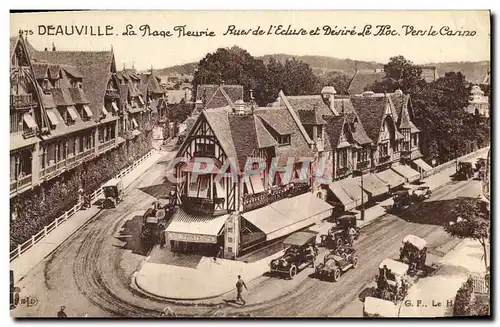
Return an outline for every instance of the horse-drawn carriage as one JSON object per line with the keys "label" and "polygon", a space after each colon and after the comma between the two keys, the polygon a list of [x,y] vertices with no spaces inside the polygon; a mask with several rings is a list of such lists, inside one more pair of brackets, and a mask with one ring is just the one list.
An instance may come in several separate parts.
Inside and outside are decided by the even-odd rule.
{"label": "horse-drawn carriage", "polygon": [[407,235],[403,240],[403,244],[400,250],[400,256],[399,261],[403,262],[409,266],[409,272],[412,274],[425,269],[427,248],[427,242],[423,239],[417,236],[413,235]]}
{"label": "horse-drawn carriage", "polygon": [[321,246],[331,249],[335,249],[340,246],[345,245],[352,246],[355,240],[359,238],[360,233],[360,229],[357,225],[357,220],[355,215],[342,215],[344,216],[337,217],[326,235],[321,235],[320,247]]}

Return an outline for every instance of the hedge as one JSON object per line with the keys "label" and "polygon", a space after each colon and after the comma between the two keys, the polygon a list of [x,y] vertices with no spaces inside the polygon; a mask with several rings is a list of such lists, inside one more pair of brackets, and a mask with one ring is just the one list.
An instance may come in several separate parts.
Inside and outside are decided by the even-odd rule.
{"label": "hedge", "polygon": [[471,299],[473,291],[473,281],[470,277],[458,290],[455,298],[453,312],[453,316],[468,316],[469,310],[471,303]]}
{"label": "hedge", "polygon": [[50,180],[34,190],[23,193],[11,200],[11,207],[17,203],[18,209],[17,219],[10,222],[10,247],[11,251],[26,241],[56,219],[74,206],[78,200],[78,190],[81,184],[85,191],[89,194],[95,191],[105,182],[117,174],[124,168],[140,158],[152,149],[151,132],[147,132],[139,135],[136,139],[108,152],[103,155],[55,178]]}

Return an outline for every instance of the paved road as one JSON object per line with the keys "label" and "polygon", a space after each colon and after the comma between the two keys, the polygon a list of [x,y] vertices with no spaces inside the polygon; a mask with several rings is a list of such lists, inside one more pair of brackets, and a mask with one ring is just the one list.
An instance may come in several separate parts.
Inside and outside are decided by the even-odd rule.
{"label": "paved road", "polygon": [[[440,226],[441,222],[451,220],[450,209],[458,201],[455,197],[477,197],[480,191],[480,181],[471,181],[467,182],[455,182],[435,191],[430,199],[398,217],[390,214],[386,215],[380,220],[362,230],[362,234],[355,245],[360,260],[357,268],[346,273],[335,283],[314,279],[312,268],[308,268],[291,281],[270,277],[261,277],[257,285],[252,286],[246,296],[247,306],[240,308],[231,308],[225,312],[241,312],[248,313],[252,316],[267,317],[277,316],[318,317],[334,316],[339,317],[351,317],[362,316],[363,304],[361,300],[370,293],[376,285],[374,280],[379,263],[386,258],[397,258],[402,239],[409,234],[417,235],[427,240],[429,249],[427,257],[427,265],[431,265],[455,246],[459,242],[449,237]],[[259,302],[268,298],[276,298],[271,301]],[[278,298],[275,297],[284,290],[288,290]],[[322,260],[325,250],[317,257]],[[291,282],[296,287],[289,287]]]}
{"label": "paved road", "polygon": [[165,164],[158,163],[129,188],[123,201],[117,209],[104,211],[93,219],[80,231],[71,237],[52,254],[38,265],[20,282],[21,296],[34,295],[38,300],[37,306],[20,308],[11,311],[13,316],[34,317],[54,317],[61,305],[65,305],[68,316],[80,317],[86,314],[90,317],[122,316],[133,317],[148,317],[155,316],[168,305],[179,315],[211,316],[216,310],[249,313],[254,316],[359,316],[362,311],[362,303],[358,298],[360,293],[366,293],[376,274],[376,268],[382,259],[396,256],[402,237],[411,233],[425,238],[430,244],[429,263],[444,255],[455,244],[431,218],[444,218],[456,196],[477,196],[480,186],[478,181],[457,182],[437,190],[430,200],[412,209],[405,218],[414,222],[408,222],[399,217],[388,215],[366,228],[356,245],[360,259],[358,269],[347,272],[337,284],[310,278],[311,270],[306,270],[290,281],[264,276],[251,285],[246,306],[241,308],[229,306],[223,308],[199,306],[184,306],[146,297],[130,287],[134,272],[150,250],[139,243],[141,209],[145,210],[154,199],[138,188],[161,183],[165,172]]}

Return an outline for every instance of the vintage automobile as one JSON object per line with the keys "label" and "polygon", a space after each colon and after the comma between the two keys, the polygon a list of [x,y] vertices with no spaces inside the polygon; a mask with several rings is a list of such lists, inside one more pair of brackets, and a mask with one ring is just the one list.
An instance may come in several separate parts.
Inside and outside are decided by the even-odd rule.
{"label": "vintage automobile", "polygon": [[459,162],[458,165],[458,170],[456,174],[456,179],[461,180],[468,180],[474,176],[474,172],[473,170],[472,163],[468,162]]}
{"label": "vintage automobile", "polygon": [[412,200],[417,201],[422,201],[429,198],[431,196],[432,192],[429,186],[423,185],[424,186],[419,186],[411,190],[411,196]]}
{"label": "vintage automobile", "polygon": [[158,234],[166,228],[168,219],[172,216],[174,209],[174,202],[168,198],[167,201],[154,201],[151,207],[147,209],[143,216],[143,221],[141,231],[141,239],[146,242],[155,242],[158,238]]}
{"label": "vintage automobile", "polygon": [[342,245],[347,245],[352,246],[354,241],[358,239],[360,234],[360,229],[357,225],[357,219],[355,215],[343,215],[336,218],[331,228],[326,235],[320,235],[321,241],[320,245],[330,249],[334,249]]}
{"label": "vintage automobile", "polygon": [[355,250],[351,247],[345,247],[343,246],[335,250],[330,251],[324,258],[323,262],[317,265],[315,271],[316,276],[320,278],[326,278],[334,282],[339,280],[341,274],[345,272],[351,268],[356,268],[358,264],[358,258]]}
{"label": "vintage automobile", "polygon": [[478,158],[475,165],[475,170],[478,174],[478,179],[482,180],[484,177],[486,173],[487,167],[486,168],[487,162],[488,161],[484,158]]}
{"label": "vintage automobile", "polygon": [[379,273],[376,277],[377,287],[374,295],[378,298],[391,301],[398,301],[403,299],[406,295],[408,288],[408,283],[407,276],[409,268],[407,264],[390,259],[384,259],[379,266]]}
{"label": "vintage automobile", "polygon": [[275,259],[270,262],[270,274],[276,274],[287,277],[290,279],[294,278],[298,272],[309,266],[314,267],[316,258],[318,251],[315,245],[315,242],[317,234],[313,232],[297,232],[287,237],[283,242],[285,249],[284,254],[279,258]]}
{"label": "vintage automobile", "polygon": [[363,317],[375,317],[379,318],[392,317],[398,317],[398,306],[393,302],[374,297],[366,297],[364,301],[363,312]]}
{"label": "vintage automobile", "polygon": [[397,191],[393,193],[393,202],[392,210],[396,211],[400,211],[408,209],[412,204],[413,202],[410,195],[410,191],[408,190],[403,190],[401,191]]}
{"label": "vintage automobile", "polygon": [[117,204],[123,200],[124,190],[122,180],[117,178],[113,178],[106,183],[102,187],[104,198],[102,202],[101,207],[107,209],[116,208]]}
{"label": "vintage automobile", "polygon": [[409,266],[409,272],[414,273],[420,270],[424,270],[426,261],[427,246],[427,242],[423,239],[417,236],[413,235],[407,235],[403,240],[403,244],[400,250],[400,256],[399,261],[403,262]]}

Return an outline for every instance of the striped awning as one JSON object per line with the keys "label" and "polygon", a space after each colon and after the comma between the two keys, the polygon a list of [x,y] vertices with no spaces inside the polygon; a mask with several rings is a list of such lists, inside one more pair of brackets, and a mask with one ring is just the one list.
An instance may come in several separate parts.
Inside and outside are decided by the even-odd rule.
{"label": "striped awning", "polygon": [[406,165],[398,164],[397,164],[390,168],[393,170],[397,173],[405,178],[410,183],[419,179],[420,175],[419,172]]}
{"label": "striped awning", "polygon": [[422,159],[418,159],[414,161],[414,164],[421,169],[423,170],[421,171],[427,171],[432,169],[432,167],[423,160]]}
{"label": "striped awning", "polygon": [[399,186],[405,183],[405,178],[398,174],[394,171],[390,169],[389,169],[376,173],[376,176],[387,184],[392,188],[398,187]]}
{"label": "striped awning", "polygon": [[351,198],[356,201],[356,206],[360,206],[362,201],[361,200],[363,196],[363,201],[365,204],[368,200],[368,195],[366,191],[361,189],[360,184],[360,177],[355,177],[357,178],[348,178],[338,181],[342,188],[349,196]]}
{"label": "striped awning", "polygon": [[301,229],[305,228],[331,216],[332,206],[320,199],[311,193],[306,193],[301,195],[290,198],[286,198],[275,202],[261,208],[243,213],[243,217],[266,234],[266,240],[272,240],[284,236]]}
{"label": "striped awning", "polygon": [[[375,174],[367,174],[362,176],[363,182],[363,189],[370,193],[373,196],[377,196],[381,195],[389,191],[387,184],[376,176]],[[361,177],[358,181],[358,182],[361,187]]]}
{"label": "striped awning", "polygon": [[348,211],[356,207],[356,203],[355,199],[351,198],[348,193],[344,190],[339,182],[334,182],[329,184],[330,189],[339,200],[342,204],[344,207],[345,211]]}
{"label": "striped awning", "polygon": [[212,216],[197,216],[189,214],[179,208],[174,214],[171,222],[165,230],[168,240],[198,243],[210,243],[214,244],[217,243],[217,236],[219,236],[226,221],[229,216],[228,214],[216,217]]}
{"label": "striped awning", "polygon": [[58,125],[59,123],[59,121],[54,111],[52,111],[56,109],[47,109],[46,112],[51,124],[54,125]]}
{"label": "striped awning", "polygon": [[26,123],[29,128],[34,129],[38,127],[34,119],[31,115],[32,114],[27,113],[23,115],[23,119],[25,123]]}

